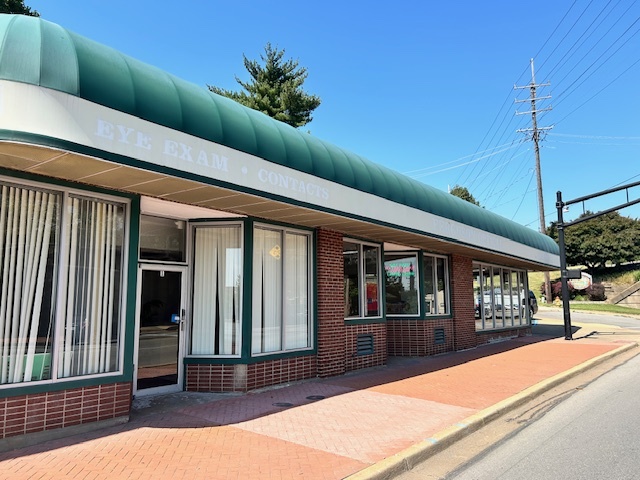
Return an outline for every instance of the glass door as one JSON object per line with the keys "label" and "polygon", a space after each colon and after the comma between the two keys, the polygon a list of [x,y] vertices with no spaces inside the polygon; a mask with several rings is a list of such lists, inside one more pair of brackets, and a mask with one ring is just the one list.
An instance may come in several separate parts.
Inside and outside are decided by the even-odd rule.
{"label": "glass door", "polygon": [[183,298],[186,267],[177,266],[153,265],[139,267],[139,282],[136,357],[136,372],[135,379],[137,392],[153,389],[153,392],[182,390],[183,331],[185,314]]}

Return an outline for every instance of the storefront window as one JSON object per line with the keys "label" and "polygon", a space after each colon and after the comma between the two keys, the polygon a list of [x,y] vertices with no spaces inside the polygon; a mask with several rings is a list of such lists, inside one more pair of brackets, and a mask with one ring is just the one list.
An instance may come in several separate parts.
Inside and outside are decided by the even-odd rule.
{"label": "storefront window", "polygon": [[292,231],[275,227],[254,227],[252,314],[252,353],[260,354],[311,348],[312,340],[310,293],[312,277],[310,263],[311,239],[309,233]]}
{"label": "storefront window", "polygon": [[380,256],[381,250],[379,246],[351,241],[345,241],[343,246],[345,307],[345,318],[354,317],[381,317],[380,272],[381,261]]}
{"label": "storefront window", "polygon": [[389,315],[419,315],[418,270],[418,257],[417,253],[385,253],[385,260],[386,304],[386,313]]}
{"label": "storefront window", "polygon": [[[106,373],[119,371],[122,346],[122,301],[126,208],[124,204],[72,194],[65,196],[31,187],[20,187],[3,184],[0,204],[0,327],[5,341],[0,344],[0,384],[4,384]],[[58,361],[52,366],[53,352],[57,348]]]}
{"label": "storefront window", "polygon": [[448,315],[450,311],[449,277],[448,268],[448,259],[445,257],[427,254],[425,254],[423,260],[423,269],[424,273],[423,288],[424,291],[426,315]]}
{"label": "storefront window", "polygon": [[241,230],[240,225],[211,225],[194,227],[193,303],[191,355],[240,355],[241,317],[242,265]]}
{"label": "storefront window", "polygon": [[473,274],[474,278],[475,313],[477,331],[502,328],[510,328],[514,326],[527,325],[529,322],[528,291],[526,280],[526,271],[512,269],[504,267],[474,264]]}

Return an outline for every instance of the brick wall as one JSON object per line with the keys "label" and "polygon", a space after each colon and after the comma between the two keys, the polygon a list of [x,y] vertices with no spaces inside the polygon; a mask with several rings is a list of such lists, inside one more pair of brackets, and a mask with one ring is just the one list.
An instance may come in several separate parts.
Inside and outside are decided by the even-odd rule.
{"label": "brick wall", "polygon": [[[391,356],[425,356],[438,354],[452,351],[454,347],[453,320],[449,319],[429,319],[425,320],[409,319],[388,319],[387,324],[387,336],[388,354]],[[440,344],[435,344],[435,329],[444,329],[444,343]]]}
{"label": "brick wall", "polygon": [[317,361],[315,355],[308,355],[299,357],[271,360],[247,365],[243,364],[227,365],[188,364],[186,372],[186,390],[204,392],[244,392],[267,386],[280,384],[312,378],[317,376]]}
{"label": "brick wall", "polygon": [[127,416],[130,414],[132,394],[132,383],[117,383],[112,384],[78,388],[63,391],[24,395],[0,399],[0,438],[38,432]]}
{"label": "brick wall", "polygon": [[319,228],[317,236],[317,260],[318,302],[317,306],[318,338],[318,355],[317,359],[318,371],[318,376],[324,377],[343,374],[346,368],[345,347],[345,341],[346,329],[344,319],[344,299],[343,286],[344,282],[343,245],[343,234]]}
{"label": "brick wall", "polygon": [[477,343],[474,308],[473,278],[472,259],[470,258],[458,255],[451,255],[451,291],[452,305],[454,317],[453,321],[454,327],[454,346],[455,350],[463,350],[476,347]]}
{"label": "brick wall", "polygon": [[[349,371],[376,366],[385,365],[387,361],[387,327],[383,322],[378,324],[348,325],[346,327],[345,347],[346,351],[346,359],[345,369]],[[357,355],[357,341],[358,335],[368,334],[373,335],[374,345],[373,354]]]}

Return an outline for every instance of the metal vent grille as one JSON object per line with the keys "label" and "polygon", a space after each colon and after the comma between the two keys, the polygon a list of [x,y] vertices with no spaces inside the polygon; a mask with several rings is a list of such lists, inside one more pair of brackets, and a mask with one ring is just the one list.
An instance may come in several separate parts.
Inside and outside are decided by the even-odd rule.
{"label": "metal vent grille", "polygon": [[445,330],[442,328],[437,328],[435,329],[434,330],[434,344],[437,345],[445,344]]}
{"label": "metal vent grille", "polygon": [[374,353],[374,334],[362,334],[357,336],[357,348],[356,355],[368,355]]}

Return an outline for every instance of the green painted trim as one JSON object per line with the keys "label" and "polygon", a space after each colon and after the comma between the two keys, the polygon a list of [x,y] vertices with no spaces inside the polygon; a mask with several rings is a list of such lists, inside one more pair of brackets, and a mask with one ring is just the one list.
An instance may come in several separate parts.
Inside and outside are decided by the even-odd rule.
{"label": "green painted trim", "polygon": [[252,342],[252,308],[253,300],[252,296],[253,288],[253,248],[254,244],[253,239],[254,221],[250,218],[244,221],[243,234],[243,273],[242,334],[241,357],[245,362],[251,358]]}
{"label": "green painted trim", "polygon": [[[103,159],[119,164],[188,180],[196,181],[204,184],[233,190],[241,193],[245,193],[291,205],[307,208],[311,210],[369,223],[430,238],[452,244],[499,255],[505,256],[504,252],[488,248],[481,248],[474,244],[412,228],[408,226],[392,224],[388,222],[380,221],[357,215],[295,200],[267,192],[256,190],[174,169],[140,161],[124,156],[50,137],[0,129],[0,140],[28,143],[40,146],[48,147]],[[557,269],[558,267],[554,265],[533,261],[529,258],[513,255],[507,255],[507,257],[535,264],[550,269]],[[558,253],[534,247],[548,253]],[[376,243],[366,239],[361,239],[370,243]],[[357,237],[348,237],[357,241]]]}
{"label": "green painted trim", "polygon": [[387,319],[384,317],[379,318],[367,318],[349,319],[345,319],[345,325],[348,326],[360,325],[375,324],[382,324],[387,323]]}
{"label": "green painted trim", "polygon": [[420,311],[419,318],[424,319],[426,316],[426,306],[424,280],[425,280],[424,265],[424,258],[425,252],[420,249],[418,256],[418,269],[420,281],[419,282]]}
{"label": "green painted trim", "polygon": [[318,237],[319,233],[318,229],[313,230],[312,239],[312,293],[311,297],[313,302],[312,307],[313,322],[312,331],[312,346],[317,352],[318,344],[319,318],[318,315],[319,291],[318,280]]}
{"label": "green painted trim", "polygon": [[88,379],[84,379],[76,377],[72,379],[60,379],[56,381],[37,385],[28,385],[29,382],[17,384],[15,387],[3,387],[0,391],[0,398],[8,398],[23,395],[27,395],[54,392],[79,388],[118,383],[131,383],[132,379],[126,375],[116,374],[112,375],[106,374],[104,376]]}
{"label": "green painted trim", "polygon": [[388,317],[388,322],[412,321],[417,321],[422,322],[438,320],[451,320],[455,319],[453,315],[432,315],[434,316],[414,317]]}
{"label": "green painted trim", "polygon": [[138,260],[140,224],[140,197],[136,197],[131,200],[129,226],[128,273],[126,293],[127,304],[126,309],[125,328],[124,359],[124,372],[131,382],[133,380],[135,359],[134,360],[135,340],[136,310],[137,302]]}

